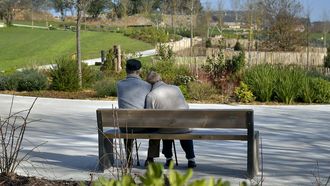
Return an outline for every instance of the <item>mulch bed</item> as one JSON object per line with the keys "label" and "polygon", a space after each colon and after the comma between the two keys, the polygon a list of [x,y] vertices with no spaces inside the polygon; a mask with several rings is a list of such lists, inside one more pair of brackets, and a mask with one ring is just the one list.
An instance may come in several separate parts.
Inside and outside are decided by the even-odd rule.
{"label": "mulch bed", "polygon": [[80,186],[81,184],[82,183],[86,185],[90,185],[89,182],[74,181],[58,180],[49,180],[41,178],[32,177],[28,177],[22,176],[15,174],[9,174],[1,173],[0,176],[0,185],[3,186]]}

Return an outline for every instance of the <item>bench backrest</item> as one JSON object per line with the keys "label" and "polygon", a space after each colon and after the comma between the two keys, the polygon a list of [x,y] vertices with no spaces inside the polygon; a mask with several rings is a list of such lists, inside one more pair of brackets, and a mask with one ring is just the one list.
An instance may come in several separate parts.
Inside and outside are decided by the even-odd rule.
{"label": "bench backrest", "polygon": [[232,128],[247,129],[249,128],[253,130],[253,110],[249,109],[204,109],[170,110],[135,109],[97,109],[97,116],[99,127],[117,127],[140,128]]}

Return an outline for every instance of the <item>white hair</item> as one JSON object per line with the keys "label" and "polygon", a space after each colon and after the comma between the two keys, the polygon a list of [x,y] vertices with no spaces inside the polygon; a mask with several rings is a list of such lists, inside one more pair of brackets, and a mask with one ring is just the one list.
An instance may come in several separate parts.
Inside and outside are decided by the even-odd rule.
{"label": "white hair", "polygon": [[157,82],[162,80],[160,75],[156,72],[154,71],[150,71],[148,74],[147,78],[147,82],[151,84],[155,84]]}

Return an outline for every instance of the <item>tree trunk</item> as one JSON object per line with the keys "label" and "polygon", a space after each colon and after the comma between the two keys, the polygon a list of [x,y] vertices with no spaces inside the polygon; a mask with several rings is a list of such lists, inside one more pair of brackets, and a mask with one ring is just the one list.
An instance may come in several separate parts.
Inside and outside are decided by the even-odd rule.
{"label": "tree trunk", "polygon": [[79,87],[82,88],[82,75],[81,58],[81,50],[80,39],[80,35],[81,17],[81,4],[80,0],[77,0],[77,14],[76,31],[76,47],[77,57],[78,71]]}

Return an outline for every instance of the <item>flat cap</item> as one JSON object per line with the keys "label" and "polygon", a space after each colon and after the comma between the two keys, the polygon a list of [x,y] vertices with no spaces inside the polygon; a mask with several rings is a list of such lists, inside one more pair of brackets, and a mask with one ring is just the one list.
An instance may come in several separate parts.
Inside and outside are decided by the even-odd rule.
{"label": "flat cap", "polygon": [[140,69],[141,67],[142,66],[140,61],[135,59],[129,59],[128,61],[127,59],[126,66],[126,70],[135,71]]}

